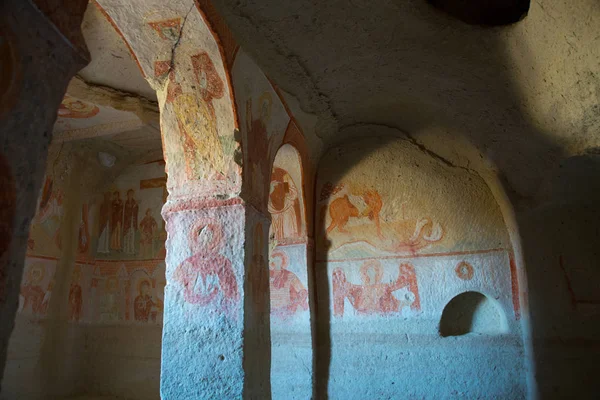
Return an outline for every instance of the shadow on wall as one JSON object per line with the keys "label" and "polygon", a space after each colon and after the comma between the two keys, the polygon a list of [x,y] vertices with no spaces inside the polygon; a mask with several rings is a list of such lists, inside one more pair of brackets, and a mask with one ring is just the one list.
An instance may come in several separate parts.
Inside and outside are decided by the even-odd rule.
{"label": "shadow on wall", "polygon": [[[539,369],[537,380],[528,382],[530,393],[539,390],[541,394],[558,393],[592,393],[598,385],[592,382],[574,387],[571,382],[577,382],[576,376],[588,376],[594,367],[592,360],[597,352],[584,352],[576,338],[581,338],[590,345],[594,332],[598,331],[598,314],[590,311],[600,303],[592,294],[578,302],[571,276],[579,274],[597,278],[598,269],[590,266],[598,261],[598,255],[582,243],[592,243],[598,232],[587,233],[594,224],[589,222],[598,220],[598,212],[589,208],[580,211],[577,199],[565,208],[559,204],[563,195],[554,193],[547,201],[554,202],[553,209],[562,216],[556,221],[532,195],[520,191],[524,182],[545,182],[554,180],[562,172],[553,163],[564,158],[566,151],[551,138],[551,132],[544,132],[533,124],[527,110],[522,105],[522,96],[518,85],[508,71],[497,75],[497,81],[502,87],[496,86],[489,89],[494,95],[481,100],[481,108],[489,115],[498,114],[517,124],[511,126],[512,135],[520,135],[511,142],[510,151],[502,150],[489,153],[491,162],[499,167],[502,186],[513,207],[517,210],[517,223],[521,232],[524,265],[518,267],[525,269],[529,292],[524,294],[523,317],[530,322],[530,332],[526,332],[527,340],[532,337],[532,352],[529,356],[529,370],[531,375]],[[331,312],[328,307],[317,307],[317,342],[315,387],[317,398],[324,399],[328,397],[327,391],[331,358]],[[479,149],[489,148],[486,137],[506,135],[507,128],[496,125],[491,117],[478,125],[489,130],[480,136],[470,132],[465,136]],[[452,122],[452,115],[437,114],[431,109],[432,122],[443,122],[461,132],[460,126],[473,126],[473,120],[469,120],[470,110],[461,110],[459,102],[457,108],[450,111],[460,121]],[[315,278],[318,283],[315,296],[318,304],[331,304],[327,270],[315,265]],[[501,59],[510,57],[503,42],[498,41],[496,46],[491,46],[486,57]],[[316,207],[315,237],[325,237],[328,226],[318,215],[319,211]],[[596,179],[600,174],[597,167],[582,166],[587,178]],[[568,191],[581,191],[586,186],[580,179],[570,181]],[[560,248],[572,262],[561,270],[559,256]],[[520,54],[529,54],[527,42],[517,44]],[[572,270],[582,257],[585,265],[584,272]],[[567,240],[550,233],[569,231]],[[415,132],[426,131],[428,124],[415,125]],[[577,351],[578,356],[570,359],[565,355],[570,351]],[[468,76],[463,87],[478,87],[477,83],[470,85]],[[546,234],[539,235],[544,226],[551,227]],[[558,285],[562,294],[556,296],[553,290]],[[575,218],[572,223],[566,223],[568,214]],[[598,159],[597,154],[585,156],[589,159]],[[387,144],[385,138],[378,146],[383,147]],[[530,320],[528,315],[530,308],[533,314]],[[339,178],[347,171],[339,171]],[[564,373],[573,378],[566,379]],[[566,342],[560,338],[569,337]],[[574,320],[577,324],[567,324]]]}
{"label": "shadow on wall", "polygon": [[507,323],[502,311],[498,307],[493,300],[482,294],[477,292],[465,292],[453,298],[444,309],[440,322],[439,332],[441,337],[464,335],[470,333],[498,334],[507,332]]}
{"label": "shadow on wall", "polygon": [[[599,255],[590,247],[597,244],[598,222],[597,202],[588,201],[583,210],[579,201],[561,205],[560,196],[550,200],[551,208],[534,201],[541,182],[553,180],[559,173],[555,162],[566,157],[567,149],[555,139],[560,123],[551,123],[563,111],[570,113],[585,104],[579,99],[562,96],[561,85],[578,87],[565,75],[546,85],[536,86],[536,81],[555,70],[556,66],[544,65],[544,61],[559,61],[559,57],[542,57],[546,51],[555,46],[549,32],[561,32],[562,26],[553,24],[554,15],[547,16],[541,2],[533,2],[531,14],[521,23],[528,24],[521,32],[518,27],[488,29],[470,28],[454,22],[422,1],[396,1],[397,7],[373,7],[367,2],[337,2],[332,13],[305,2],[302,12],[314,18],[309,26],[338,27],[339,41],[334,56],[336,64],[341,56],[347,56],[344,65],[351,72],[365,72],[349,78],[331,98],[332,113],[344,118],[339,124],[381,123],[410,132],[414,138],[435,124],[463,134],[500,172],[503,188],[517,214],[517,223],[522,243],[522,257],[517,258],[518,269],[526,269],[528,293],[523,293],[523,320],[529,320],[534,353],[528,354],[530,377],[536,373],[541,395],[570,397],[595,392],[579,383],[582,376],[596,377],[595,354],[584,347],[600,348],[594,338],[600,302],[577,285],[595,281],[585,275],[597,276]],[[331,354],[330,312],[327,306],[317,310],[316,398],[326,398]],[[302,58],[313,82],[320,82],[319,68],[339,82],[347,76],[342,69],[320,68],[324,56],[310,60],[306,53],[287,57],[296,50],[262,57],[265,71],[277,81],[284,78],[281,58],[287,58],[290,64]],[[266,32],[274,33],[258,24],[253,28],[238,26],[231,21],[243,47],[258,52],[256,43],[265,42]],[[549,106],[547,116],[533,115],[535,95],[557,87],[555,103]],[[315,265],[317,287],[315,295],[319,303],[330,304],[327,272]],[[312,88],[292,73],[293,78],[279,85],[302,98],[312,98],[305,93]],[[586,170],[585,179],[572,180],[569,190],[582,189],[597,179],[600,170]],[[305,32],[300,25],[309,19],[299,18],[295,27],[285,20],[285,33],[291,36]],[[568,134],[580,134],[585,126],[575,117],[564,126]],[[566,39],[572,49],[562,53],[565,60],[575,57],[577,62],[566,62],[565,68],[577,63],[582,53]],[[578,357],[558,356],[556,349],[570,350],[565,344],[582,353]],[[272,7],[262,6],[272,16],[288,2],[270,2]],[[324,236],[328,226],[317,218],[315,237]],[[356,23],[351,17],[363,3],[366,17]],[[326,81],[319,89],[325,98],[330,93]],[[339,15],[348,15],[348,23],[340,26]],[[352,40],[345,40],[349,48],[344,48],[342,28]],[[230,1],[214,0],[223,10]],[[369,69],[351,69],[362,62]],[[557,22],[565,16],[557,13]],[[350,103],[361,107],[343,107]],[[577,55],[566,58],[573,50]],[[530,381],[532,392],[536,383]],[[585,269],[576,271],[583,263]],[[585,112],[595,113],[592,107]]]}
{"label": "shadow on wall", "polygon": [[[421,149],[407,138],[389,136],[377,137],[371,136],[331,149],[323,158],[318,170],[315,211],[316,241],[315,279],[316,327],[316,398],[357,396],[364,398],[405,394],[410,397],[422,398],[455,390],[469,397],[490,395],[509,398],[523,397],[526,391],[523,343],[518,317],[519,309],[514,307],[510,262],[511,246],[499,207],[482,179],[469,172],[445,164]],[[439,318],[449,323],[442,323],[444,336],[473,332],[488,333],[453,346],[439,337]],[[458,383],[447,377],[460,372],[474,371],[483,364],[496,366],[498,370],[492,378],[492,369],[486,369],[478,380],[465,379]],[[500,305],[475,291],[495,291],[491,297],[499,299]],[[447,365],[444,370],[437,370],[429,362],[434,359]],[[344,378],[363,373],[364,377],[358,380]],[[426,376],[416,373],[424,370],[433,371]],[[402,374],[381,372],[402,369]],[[504,316],[510,312],[513,316],[508,323]],[[498,333],[510,333],[504,337],[497,337]]]}

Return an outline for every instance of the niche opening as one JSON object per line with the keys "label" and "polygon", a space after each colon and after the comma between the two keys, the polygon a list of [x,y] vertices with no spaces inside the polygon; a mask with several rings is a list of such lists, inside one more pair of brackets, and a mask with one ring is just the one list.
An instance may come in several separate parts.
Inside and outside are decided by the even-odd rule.
{"label": "niche opening", "polygon": [[440,322],[439,331],[441,337],[465,335],[469,333],[492,334],[498,334],[506,332],[506,322],[504,314],[498,305],[493,300],[478,292],[464,292],[453,298],[444,308]]}

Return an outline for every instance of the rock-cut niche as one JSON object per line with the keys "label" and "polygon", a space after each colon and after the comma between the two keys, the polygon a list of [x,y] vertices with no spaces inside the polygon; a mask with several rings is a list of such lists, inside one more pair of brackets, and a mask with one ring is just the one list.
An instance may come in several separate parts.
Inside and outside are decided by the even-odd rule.
{"label": "rock-cut niche", "polygon": [[453,298],[444,308],[440,322],[439,331],[441,337],[465,335],[469,333],[496,334],[506,332],[506,322],[503,313],[493,300],[478,292],[464,292]]}

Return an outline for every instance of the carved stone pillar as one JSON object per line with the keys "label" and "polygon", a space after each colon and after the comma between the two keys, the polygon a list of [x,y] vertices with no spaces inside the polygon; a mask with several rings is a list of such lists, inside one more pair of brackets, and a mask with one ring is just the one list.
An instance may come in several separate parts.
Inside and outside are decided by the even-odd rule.
{"label": "carved stone pillar", "polygon": [[46,164],[47,151],[58,109],[69,82],[76,72],[88,63],[89,57],[79,29],[87,3],[86,0],[69,1],[61,0],[36,1],[7,0],[0,3],[0,165],[0,374],[4,371],[8,341],[13,328],[17,306],[30,222],[35,212],[36,204]]}
{"label": "carved stone pillar", "polygon": [[160,109],[161,130],[169,196],[162,212],[168,235],[166,246],[166,279],[162,352],[161,395],[163,400],[202,398],[270,398],[269,378],[270,368],[268,282],[267,257],[253,259],[255,225],[261,225],[262,239],[258,246],[267,254],[269,220],[242,199],[242,171],[236,112],[228,72],[219,39],[207,23],[197,3],[191,0],[165,2],[161,0],[100,0],[98,4],[127,41],[147,80],[156,91]]}
{"label": "carved stone pillar", "polygon": [[[253,252],[245,252],[246,243],[253,243],[253,231],[248,226],[261,226],[262,232],[268,232],[268,227],[258,214],[239,197],[226,199],[196,199],[182,203],[168,203],[162,211],[167,223],[168,238],[167,243],[165,305],[162,352],[161,393],[163,399],[180,399],[198,397],[233,398],[268,398],[269,394],[268,377],[270,360],[268,342],[268,283],[266,258],[252,258]],[[265,255],[267,239],[264,235],[261,240],[265,245],[262,250]]]}

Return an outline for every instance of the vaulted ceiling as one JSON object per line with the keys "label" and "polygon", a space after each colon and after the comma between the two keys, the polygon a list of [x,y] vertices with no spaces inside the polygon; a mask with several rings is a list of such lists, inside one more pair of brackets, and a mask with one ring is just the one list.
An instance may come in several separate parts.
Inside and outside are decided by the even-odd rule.
{"label": "vaulted ceiling", "polygon": [[[597,147],[600,143],[600,1],[534,0],[525,18],[514,24],[497,27],[469,25],[421,0],[383,0],[375,2],[366,0],[295,1],[269,0],[213,0],[241,46],[254,57],[266,73],[283,89],[298,98],[303,109],[319,116],[316,134],[331,144],[347,133],[363,130],[365,134],[390,131],[401,130],[426,147],[449,159],[453,159],[452,141],[465,140],[476,147],[476,157],[488,160],[497,168],[508,189],[518,198],[525,199],[535,196],[544,175],[564,158]],[[471,161],[458,158],[467,167]]]}
{"label": "vaulted ceiling", "polygon": [[[600,4],[597,0],[534,0],[526,15],[517,14],[516,23],[494,27],[469,24],[459,20],[485,14],[485,10],[465,15],[447,10],[454,3],[466,4],[470,1],[440,0],[332,0],[328,1],[246,0],[212,0],[238,42],[285,93],[288,100],[317,122],[314,129],[304,129],[308,140],[325,148],[352,135],[404,134],[420,146],[452,163],[467,168],[475,168],[476,162],[484,162],[497,172],[509,193],[526,203],[538,195],[545,175],[570,156],[596,150],[600,145]],[[81,100],[114,109],[107,120],[96,118],[95,123],[110,128],[103,131],[106,138],[118,140],[119,145],[161,151],[155,93],[145,81],[124,40],[91,2],[83,24],[83,30],[93,61],[78,75],[93,91],[74,90]],[[91,131],[72,129],[71,137]],[[113,100],[117,94],[126,98],[125,102]]]}

